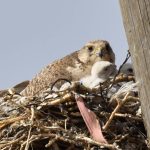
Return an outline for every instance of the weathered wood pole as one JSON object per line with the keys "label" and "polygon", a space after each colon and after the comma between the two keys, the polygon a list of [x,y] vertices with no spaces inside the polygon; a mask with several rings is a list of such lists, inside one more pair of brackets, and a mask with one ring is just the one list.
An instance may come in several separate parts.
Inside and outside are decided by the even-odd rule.
{"label": "weathered wood pole", "polygon": [[120,0],[120,4],[123,20],[125,30],[131,55],[131,57],[135,73],[136,79],[139,83],[139,91],[143,116],[145,126],[147,131],[148,138],[150,141],[150,0]]}

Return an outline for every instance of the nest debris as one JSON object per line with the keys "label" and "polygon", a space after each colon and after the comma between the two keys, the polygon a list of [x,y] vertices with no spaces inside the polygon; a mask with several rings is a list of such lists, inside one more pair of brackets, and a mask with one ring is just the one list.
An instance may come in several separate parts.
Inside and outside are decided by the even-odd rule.
{"label": "nest debris", "polygon": [[[99,87],[92,90],[84,87],[78,82],[73,83],[67,90],[61,91],[52,91],[50,88],[43,92],[37,97],[23,97],[22,95],[15,93],[8,93],[4,96],[0,98],[1,103],[0,108],[0,149],[3,150],[64,150],[80,150],[84,149],[89,150],[111,149],[122,150],[136,149],[144,150],[148,149],[148,144],[145,130],[141,114],[140,102],[137,91],[135,92],[128,90],[123,93],[121,91],[119,94],[115,93],[108,97],[108,94],[111,87],[122,83],[134,82],[134,76],[125,76],[121,75],[114,78],[116,79],[102,84]],[[108,143],[99,143],[92,139],[77,106],[76,99],[76,95],[79,95],[84,101],[87,108],[94,112],[102,128],[103,134]]]}

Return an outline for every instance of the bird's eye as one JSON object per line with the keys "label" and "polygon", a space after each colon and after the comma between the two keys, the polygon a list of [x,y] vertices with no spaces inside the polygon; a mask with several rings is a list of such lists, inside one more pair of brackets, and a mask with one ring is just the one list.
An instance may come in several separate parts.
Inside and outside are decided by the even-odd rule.
{"label": "bird's eye", "polygon": [[108,71],[109,67],[105,67],[104,70],[104,71]]}
{"label": "bird's eye", "polygon": [[129,73],[130,72],[133,72],[133,69],[132,68],[128,68]]}
{"label": "bird's eye", "polygon": [[91,53],[94,49],[94,47],[93,46],[89,46],[88,49]]}

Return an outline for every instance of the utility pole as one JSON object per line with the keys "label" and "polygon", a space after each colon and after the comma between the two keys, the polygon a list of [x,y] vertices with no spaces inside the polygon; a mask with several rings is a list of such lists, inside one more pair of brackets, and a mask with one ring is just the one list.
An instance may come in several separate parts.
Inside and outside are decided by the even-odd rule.
{"label": "utility pole", "polygon": [[150,141],[150,0],[120,0],[120,4],[122,15],[125,30],[131,55],[131,57],[135,73],[137,83],[138,81],[139,83],[139,94],[141,102],[142,112],[143,117],[145,126],[147,131],[148,138]]}

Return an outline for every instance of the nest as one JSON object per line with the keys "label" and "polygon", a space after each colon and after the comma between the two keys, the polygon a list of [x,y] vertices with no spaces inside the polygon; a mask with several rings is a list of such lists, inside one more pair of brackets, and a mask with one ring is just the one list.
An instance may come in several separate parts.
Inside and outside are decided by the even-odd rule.
{"label": "nest", "polygon": [[[126,84],[124,83],[134,82],[134,76],[125,76],[121,75],[111,81],[103,83],[97,88],[92,90],[84,87],[78,82],[73,83],[69,88],[63,91],[55,91],[48,89],[40,94],[38,97],[24,97],[19,94],[9,92],[0,99],[1,103],[0,122],[0,149],[3,150],[60,150],[80,150],[84,149],[88,150],[113,149],[121,149],[126,150],[133,149],[148,149],[147,145],[146,134],[141,115],[140,104],[138,93],[133,90],[133,88],[123,91],[119,90],[109,96],[108,93],[112,87],[121,83]],[[79,100],[83,101],[87,109],[95,114],[95,120],[97,120],[103,136],[107,142],[99,142],[93,139],[84,121],[77,105]]]}

